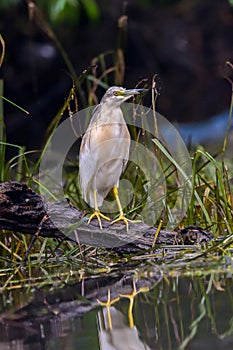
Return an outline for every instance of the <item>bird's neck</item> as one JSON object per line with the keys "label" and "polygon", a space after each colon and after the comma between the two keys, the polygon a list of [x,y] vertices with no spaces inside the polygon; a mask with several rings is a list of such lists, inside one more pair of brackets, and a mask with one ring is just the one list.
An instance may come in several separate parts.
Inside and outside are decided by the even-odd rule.
{"label": "bird's neck", "polygon": [[101,109],[100,116],[102,124],[103,123],[119,123],[124,122],[123,114],[121,109],[120,106],[117,106],[113,104],[104,104]]}

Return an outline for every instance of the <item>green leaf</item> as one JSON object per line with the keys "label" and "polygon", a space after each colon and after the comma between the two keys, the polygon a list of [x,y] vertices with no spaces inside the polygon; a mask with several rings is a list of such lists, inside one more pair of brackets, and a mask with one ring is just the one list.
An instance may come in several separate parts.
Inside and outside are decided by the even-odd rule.
{"label": "green leaf", "polygon": [[95,0],[80,0],[81,3],[84,8],[87,15],[91,22],[92,21],[97,21],[99,18],[99,9]]}

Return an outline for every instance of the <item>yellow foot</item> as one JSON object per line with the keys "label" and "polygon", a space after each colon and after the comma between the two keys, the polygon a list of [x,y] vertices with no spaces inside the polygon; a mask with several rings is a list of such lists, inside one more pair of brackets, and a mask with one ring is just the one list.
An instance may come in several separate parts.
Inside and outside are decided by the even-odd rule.
{"label": "yellow foot", "polygon": [[111,222],[111,225],[117,222],[122,221],[125,223],[126,227],[126,231],[128,232],[128,224],[129,222],[134,223],[139,223],[142,221],[140,220],[132,220],[128,219],[123,215],[125,214],[120,214],[118,218]]}
{"label": "yellow foot", "polygon": [[119,296],[111,300],[111,293],[109,288],[108,291],[108,297],[106,302],[103,302],[98,299],[97,300],[98,303],[102,306],[106,307],[107,311],[108,320],[109,328],[110,329],[112,329],[112,321],[110,311],[110,307],[120,299],[120,297]]}
{"label": "yellow foot", "polygon": [[90,217],[88,221],[88,224],[90,224],[90,223],[93,219],[94,218],[96,217],[98,221],[100,228],[102,231],[102,227],[101,218],[102,218],[108,221],[110,221],[110,218],[109,218],[103,214],[98,210],[96,210]]}

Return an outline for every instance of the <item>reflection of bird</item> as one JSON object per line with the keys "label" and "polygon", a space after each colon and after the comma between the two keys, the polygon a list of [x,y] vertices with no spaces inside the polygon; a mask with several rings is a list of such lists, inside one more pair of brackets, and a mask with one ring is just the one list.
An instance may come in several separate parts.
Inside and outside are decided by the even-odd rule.
{"label": "reflection of bird", "polygon": [[124,315],[112,305],[110,308],[112,327],[113,328],[109,327],[109,317],[107,309],[103,308],[98,314],[98,333],[100,348],[102,350],[115,350],[128,349],[147,350],[151,349],[146,343],[143,339],[138,330],[136,326],[130,327],[126,325]]}
{"label": "reflection of bird", "polygon": [[93,115],[87,130],[82,140],[79,157],[79,170],[80,182],[83,198],[96,211],[90,216],[88,224],[95,216],[98,220],[100,228],[102,228],[101,217],[109,221],[110,219],[101,213],[99,208],[102,204],[104,199],[112,188],[117,203],[120,215],[113,223],[121,220],[125,222],[128,231],[128,220],[124,215],[118,194],[119,179],[125,168],[129,156],[130,140],[130,136],[120,105],[131,97],[148,90],[142,89],[135,89],[127,90],[121,87],[114,86],[107,90],[100,103],[94,110]]}

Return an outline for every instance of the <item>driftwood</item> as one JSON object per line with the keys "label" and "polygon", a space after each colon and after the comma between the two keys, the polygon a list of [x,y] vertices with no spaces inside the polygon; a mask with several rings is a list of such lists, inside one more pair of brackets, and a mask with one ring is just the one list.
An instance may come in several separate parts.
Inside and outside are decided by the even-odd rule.
{"label": "driftwood", "polygon": [[[130,234],[126,233],[125,225],[121,223],[110,225],[107,221],[103,223],[103,230],[99,229],[97,220],[93,220],[90,225],[87,225],[87,219],[84,214],[74,207],[68,204],[67,199],[54,203],[46,203],[40,195],[36,193],[25,184],[13,181],[0,183],[0,229],[8,230],[33,235],[44,237],[51,237],[55,239],[73,240],[79,243],[83,243],[95,246],[108,247],[123,247],[132,251],[142,250],[151,248],[156,230],[156,227],[150,227],[142,223],[135,223],[130,225]],[[165,231],[161,230],[156,240],[156,244],[164,244],[168,245],[181,244],[198,244],[209,241],[212,238],[210,233],[204,231],[202,228],[190,226],[183,230],[176,232]],[[56,218],[55,224],[53,218]]]}

